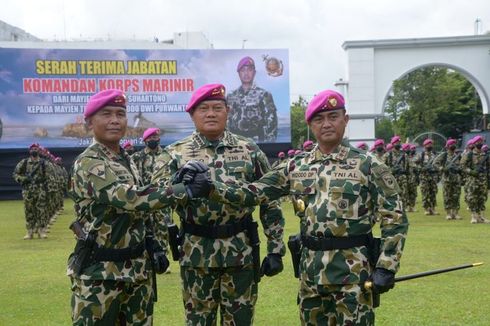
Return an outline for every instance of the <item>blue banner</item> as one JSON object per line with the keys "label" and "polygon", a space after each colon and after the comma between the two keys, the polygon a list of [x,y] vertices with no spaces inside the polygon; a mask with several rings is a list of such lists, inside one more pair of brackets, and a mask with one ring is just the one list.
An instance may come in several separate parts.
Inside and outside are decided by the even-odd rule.
{"label": "blue banner", "polygon": [[[127,95],[128,127],[127,138],[138,145],[142,145],[141,136],[146,127],[159,127],[162,132],[162,144],[169,144],[192,133],[194,126],[185,108],[193,91],[203,85],[210,83],[222,83],[226,87],[230,109],[228,125],[231,131],[252,138],[259,143],[290,143],[290,113],[288,51],[283,49],[256,50],[90,50],[0,48],[0,148],[24,148],[36,142],[48,148],[71,147],[86,147],[92,139],[90,131],[85,128],[83,113],[88,97],[101,90],[115,88],[123,90]],[[248,63],[252,80],[251,88],[242,88],[246,78],[237,71],[239,62]],[[243,61],[244,56],[252,59]]]}

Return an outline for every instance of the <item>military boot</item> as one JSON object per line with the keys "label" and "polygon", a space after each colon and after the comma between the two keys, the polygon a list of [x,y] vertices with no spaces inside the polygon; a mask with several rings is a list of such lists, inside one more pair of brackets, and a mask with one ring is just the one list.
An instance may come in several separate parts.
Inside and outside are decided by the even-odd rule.
{"label": "military boot", "polygon": [[452,215],[454,219],[458,220],[462,220],[462,218],[463,217],[459,216],[458,212],[460,212],[456,209],[453,209],[452,211]]}
{"label": "military boot", "polygon": [[478,213],[474,212],[472,212],[471,215],[471,224],[475,224],[479,223],[478,217]]}
{"label": "military boot", "polygon": [[424,213],[424,214],[428,216],[428,215],[432,215],[431,211],[429,210],[431,209],[426,209]]}
{"label": "military boot", "polygon": [[38,234],[38,238],[45,239],[47,238],[47,234],[46,233],[45,228],[38,228],[37,232]]}
{"label": "military boot", "polygon": [[446,216],[446,220],[452,220],[454,218],[452,212],[452,210],[448,209],[446,211],[447,215]]}
{"label": "military boot", "polygon": [[490,220],[487,219],[480,213],[478,217],[478,219],[479,223],[490,224]]}
{"label": "military boot", "polygon": [[25,240],[29,239],[33,239],[33,231],[32,229],[28,229],[26,235],[22,238]]}

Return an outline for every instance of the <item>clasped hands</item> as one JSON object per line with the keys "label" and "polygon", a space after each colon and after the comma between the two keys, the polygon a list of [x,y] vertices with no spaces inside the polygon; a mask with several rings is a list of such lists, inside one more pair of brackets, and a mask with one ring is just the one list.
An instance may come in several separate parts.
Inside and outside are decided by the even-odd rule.
{"label": "clasped hands", "polygon": [[187,194],[190,199],[197,198],[207,197],[211,191],[212,187],[212,183],[211,179],[209,175],[209,167],[201,161],[189,161],[180,169],[175,173],[172,184],[183,183]]}

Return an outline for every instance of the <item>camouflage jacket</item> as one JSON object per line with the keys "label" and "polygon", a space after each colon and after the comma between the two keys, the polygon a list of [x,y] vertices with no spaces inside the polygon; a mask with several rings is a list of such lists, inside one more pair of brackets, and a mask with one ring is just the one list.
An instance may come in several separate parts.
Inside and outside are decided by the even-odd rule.
{"label": "camouflage jacket", "polygon": [[[399,188],[388,167],[380,162],[373,156],[360,151],[343,143],[337,147],[335,151],[327,155],[323,154],[316,145],[312,152],[300,155],[279,166],[254,183],[234,185],[216,182],[210,198],[214,200],[246,206],[267,202],[288,194],[304,196],[306,207],[300,226],[302,235],[320,237],[343,237],[369,234],[372,230],[377,216],[381,217],[381,255],[375,265],[397,273],[408,228],[408,221],[399,196]],[[373,269],[368,260],[368,247],[362,246],[348,249],[321,251],[313,251],[303,247],[300,263],[301,280],[321,284],[353,284],[364,282]]]}
{"label": "camouflage jacket", "polygon": [[[490,179],[490,159],[488,153],[485,153],[475,148],[471,151],[467,151],[461,158],[461,166],[464,173],[471,177],[482,179],[479,181],[485,181]],[[470,171],[478,172],[478,176],[471,176]]]}
{"label": "camouflage jacket", "polygon": [[418,155],[416,159],[416,163],[419,168],[420,174],[420,180],[428,180],[432,179],[436,182],[438,182],[439,176],[439,171],[434,165],[435,158],[437,157],[437,154],[432,151],[430,152],[424,151]]}
{"label": "camouflage jacket", "polygon": [[[75,211],[77,218],[84,226],[85,231],[95,233],[97,246],[112,249],[119,249],[136,246],[145,240],[146,232],[148,228],[147,219],[150,215],[143,212],[153,209],[159,209],[186,199],[184,186],[180,184],[163,189],[148,186],[140,187],[141,180],[134,164],[125,151],[121,150],[121,154],[117,154],[95,141],[81,154],[75,160],[72,169],[69,192],[75,203]],[[118,280],[132,282],[147,278],[150,265],[146,251],[143,257],[120,262],[97,262],[84,269],[80,279],[107,280]],[[69,267],[67,275],[72,275],[73,271]]]}
{"label": "camouflage jacket", "polygon": [[410,167],[409,158],[403,151],[394,149],[384,154],[384,162],[387,166],[391,168],[392,173],[394,173],[395,177],[402,175],[408,175]]}
{"label": "camouflage jacket", "polygon": [[155,150],[151,150],[147,147],[146,147],[139,151],[133,154],[131,157],[136,165],[138,171],[142,179],[144,185],[150,184],[153,174],[155,168],[156,158],[157,157],[162,154],[163,150],[159,145]]}
{"label": "camouflage jacket", "polygon": [[30,157],[21,160],[16,166],[13,173],[13,177],[16,182],[21,184],[24,190],[29,190],[30,187],[34,187],[36,185],[41,185],[45,186],[47,181],[49,177],[49,168],[46,160],[41,158],[34,160]]}
{"label": "camouflage jacket", "polygon": [[[258,179],[270,169],[267,158],[254,142],[249,139],[225,131],[223,138],[215,145],[196,132],[189,136],[167,147],[167,151],[171,157],[170,163],[160,168],[155,174],[154,182],[165,184],[171,181],[172,175],[189,160],[199,160],[204,162],[209,166],[212,179],[222,182],[252,182]],[[224,239],[215,239],[186,234],[183,244],[183,252],[180,261],[181,266],[208,267],[226,267],[252,264],[251,247],[248,239],[244,232],[240,232],[235,236]],[[238,222],[242,218],[252,214],[254,207],[243,207],[235,205],[225,205],[202,198],[193,200],[184,205],[179,205],[174,208],[181,221],[192,224],[211,226],[224,225]],[[267,240],[267,252],[284,255],[285,251],[283,240],[284,219],[278,202],[274,201],[260,206],[260,217]]]}
{"label": "camouflage jacket", "polygon": [[460,182],[460,172],[457,171],[460,167],[461,155],[458,153],[447,151],[445,151],[436,156],[433,163],[436,168],[442,175],[442,179],[446,182]]}
{"label": "camouflage jacket", "polygon": [[230,111],[227,124],[230,132],[247,137],[259,142],[275,142],[277,135],[277,128],[278,122],[276,108],[271,93],[254,85],[250,90],[245,91],[242,86],[227,95],[227,102],[230,108]]}

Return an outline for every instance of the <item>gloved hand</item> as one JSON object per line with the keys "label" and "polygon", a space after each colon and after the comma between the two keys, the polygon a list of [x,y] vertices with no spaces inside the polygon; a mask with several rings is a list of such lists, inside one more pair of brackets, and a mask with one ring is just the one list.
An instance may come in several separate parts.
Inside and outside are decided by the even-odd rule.
{"label": "gloved hand", "polygon": [[283,271],[283,265],[282,258],[280,254],[276,254],[270,253],[263,259],[260,270],[260,275],[273,276]]}
{"label": "gloved hand", "polygon": [[203,173],[208,171],[209,167],[201,161],[192,161],[192,160],[183,165],[178,172],[177,171],[172,180],[172,184],[182,183],[186,184],[191,182],[194,177],[197,173]]}
{"label": "gloved hand", "polygon": [[155,251],[153,257],[154,255],[154,265],[155,271],[157,274],[161,274],[166,272],[170,264],[165,252],[166,251],[160,250],[162,251]]}
{"label": "gloved hand", "polygon": [[198,173],[193,176],[192,180],[186,183],[186,176],[184,176],[183,182],[185,185],[185,189],[187,194],[190,199],[197,198],[207,197],[211,191],[212,182],[207,172]]}
{"label": "gloved hand", "polygon": [[371,277],[373,284],[373,291],[377,292],[378,293],[383,293],[388,291],[394,287],[395,283],[395,274],[392,272],[383,268],[375,268],[375,269]]}

